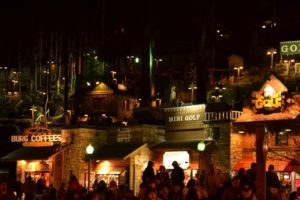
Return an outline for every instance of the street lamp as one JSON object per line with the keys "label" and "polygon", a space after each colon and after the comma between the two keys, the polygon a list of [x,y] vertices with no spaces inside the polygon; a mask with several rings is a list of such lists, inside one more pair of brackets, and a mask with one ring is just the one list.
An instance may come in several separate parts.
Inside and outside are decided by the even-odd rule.
{"label": "street lamp", "polygon": [[274,54],[277,54],[277,50],[273,48],[272,48],[267,51],[267,55],[270,55],[271,60],[270,67],[271,71],[273,68],[273,60]]}
{"label": "street lamp", "polygon": [[86,152],[88,156],[88,184],[87,189],[89,192],[90,188],[90,167],[91,157],[89,157],[93,154],[94,150],[94,148],[90,143],[86,148]]}
{"label": "street lamp", "polygon": [[197,150],[199,151],[198,166],[198,178],[200,178],[201,164],[201,160],[202,154],[204,151],[206,146],[204,142],[205,141],[200,141],[197,145]]}
{"label": "street lamp", "polygon": [[290,59],[288,60],[284,60],[284,63],[288,64],[287,65],[287,73],[289,79],[290,77],[290,69],[291,63],[294,63],[296,61],[294,59]]}
{"label": "street lamp", "polygon": [[158,66],[159,62],[162,62],[164,60],[160,58],[155,58],[154,61],[155,61],[156,71],[158,70]]}
{"label": "street lamp", "polygon": [[234,70],[237,70],[237,75],[239,81],[240,78],[240,72],[243,68],[243,66],[238,66],[240,67],[234,67]]}
{"label": "street lamp", "polygon": [[33,125],[35,126],[34,112],[38,111],[37,110],[37,107],[34,105],[32,105],[32,107],[30,109],[32,113],[32,117]]}

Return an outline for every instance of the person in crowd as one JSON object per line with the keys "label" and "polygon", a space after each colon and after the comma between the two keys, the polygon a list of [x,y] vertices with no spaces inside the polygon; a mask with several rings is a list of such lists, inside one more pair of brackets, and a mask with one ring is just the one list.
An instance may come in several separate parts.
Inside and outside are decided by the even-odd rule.
{"label": "person in crowd", "polygon": [[198,174],[199,178],[199,186],[204,186],[204,182],[206,175],[206,170],[202,170],[202,172],[199,176]]}
{"label": "person in crowd", "polygon": [[208,196],[210,200],[215,200],[216,198],[217,192],[219,188],[223,186],[224,181],[224,177],[220,171],[216,169],[214,165],[212,164],[210,164],[209,167],[208,172],[205,179],[204,184],[206,189],[208,193]]}
{"label": "person in crowd", "polygon": [[299,199],[300,199],[300,186],[298,186],[296,190],[296,198]]}
{"label": "person in crowd", "polygon": [[173,167],[173,169],[171,175],[171,179],[172,185],[179,185],[181,190],[183,189],[184,185],[184,180],[185,178],[183,169],[180,167],[177,161],[173,161],[172,165]]}
{"label": "person in crowd", "polygon": [[98,184],[98,180],[96,175],[95,178],[93,185],[92,184],[93,191],[97,190]]}
{"label": "person in crowd", "polygon": [[240,184],[240,178],[237,174],[237,176],[233,177],[231,181],[231,186],[225,189],[224,191],[221,199],[224,200],[237,200],[239,199],[241,195]]}
{"label": "person in crowd", "polygon": [[67,186],[65,182],[62,182],[58,189],[57,194],[57,196],[58,200],[65,200],[67,195]]}
{"label": "person in crowd", "polygon": [[44,179],[40,178],[37,180],[36,187],[36,198],[37,200],[42,199],[42,197],[46,188],[44,185],[43,180]]}
{"label": "person in crowd", "polygon": [[274,171],[274,165],[270,164],[266,173],[266,181],[267,193],[269,197],[269,199],[278,199],[279,193],[281,186],[281,184],[277,175]]}
{"label": "person in crowd", "polygon": [[151,190],[147,192],[145,196],[146,197],[145,200],[159,200],[159,197],[158,199],[156,191],[151,191]]}
{"label": "person in crowd", "polygon": [[17,198],[15,194],[11,191],[9,190],[7,181],[2,181],[4,180],[0,181],[0,200],[17,200]]}
{"label": "person in crowd", "polygon": [[172,184],[171,189],[168,196],[168,200],[183,200],[183,196],[181,191],[181,187],[180,185]]}
{"label": "person in crowd", "polygon": [[287,194],[285,190],[280,190],[279,193],[279,200],[287,200]]}
{"label": "person in crowd", "polygon": [[13,190],[16,194],[17,200],[21,200],[22,198],[22,182],[19,180],[17,180],[13,185]]}
{"label": "person in crowd", "polygon": [[251,183],[246,183],[242,186],[242,190],[241,195],[239,200],[257,200],[256,196],[253,191],[253,187]]}
{"label": "person in crowd", "polygon": [[297,200],[297,193],[298,192],[294,191],[290,193],[289,196],[289,200]]}
{"label": "person in crowd", "polygon": [[145,199],[146,191],[147,193],[147,188],[145,183],[141,183],[139,186],[139,190],[138,197],[139,200],[144,200]]}
{"label": "person in crowd", "polygon": [[159,170],[157,174],[156,175],[156,180],[158,180],[158,187],[166,186],[169,187],[170,185],[170,178],[168,172],[167,173],[166,169],[164,165],[161,165],[159,168]]}
{"label": "person in crowd", "polygon": [[71,175],[70,178],[69,185],[68,183],[67,195],[67,199],[79,199],[84,197],[82,197],[83,195],[83,186],[80,185],[76,176],[75,175]]}
{"label": "person in crowd", "polygon": [[162,186],[158,188],[158,196],[160,200],[168,200],[169,191],[169,187],[167,186]]}
{"label": "person in crowd", "polygon": [[152,161],[148,161],[148,162],[147,166],[143,172],[142,176],[142,180],[145,184],[146,183],[149,181],[155,180],[155,174],[153,166],[154,166],[154,162]]}
{"label": "person in crowd", "polygon": [[251,164],[250,170],[249,168],[246,172],[247,181],[248,181],[253,185],[255,185],[256,177],[257,164],[254,162],[252,163]]}
{"label": "person in crowd", "polygon": [[22,187],[22,190],[25,195],[25,200],[33,200],[35,199],[36,191],[36,183],[33,181],[31,176],[28,176],[25,181],[25,182]]}
{"label": "person in crowd", "polygon": [[206,194],[205,190],[201,189],[201,187],[198,188],[197,185],[197,181],[194,179],[190,179],[188,182],[186,187],[187,191],[186,193],[186,190],[183,191],[183,196],[184,200],[206,200],[208,197],[207,192]]}
{"label": "person in crowd", "polygon": [[240,180],[240,184],[241,186],[248,181],[247,179],[245,167],[244,169],[243,167],[239,169],[238,172],[237,176],[238,176]]}

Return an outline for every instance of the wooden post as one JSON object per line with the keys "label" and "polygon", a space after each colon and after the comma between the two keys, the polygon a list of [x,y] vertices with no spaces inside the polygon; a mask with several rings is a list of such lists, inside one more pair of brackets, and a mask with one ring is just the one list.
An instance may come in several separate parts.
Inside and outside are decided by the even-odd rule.
{"label": "wooden post", "polygon": [[265,127],[262,125],[258,125],[255,130],[256,134],[256,161],[257,165],[256,180],[256,191],[257,199],[262,200],[266,200],[266,171],[265,173],[266,165],[266,153],[264,148],[265,132]]}

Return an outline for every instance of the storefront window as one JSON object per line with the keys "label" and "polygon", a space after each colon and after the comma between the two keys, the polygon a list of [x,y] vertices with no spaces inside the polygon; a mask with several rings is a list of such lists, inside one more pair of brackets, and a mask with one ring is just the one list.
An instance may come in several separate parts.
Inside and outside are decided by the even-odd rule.
{"label": "storefront window", "polygon": [[167,169],[173,169],[172,163],[173,161],[177,161],[181,168],[186,169],[189,167],[190,163],[190,156],[188,152],[186,151],[171,151],[169,152],[165,152],[163,156],[163,164],[166,168]]}

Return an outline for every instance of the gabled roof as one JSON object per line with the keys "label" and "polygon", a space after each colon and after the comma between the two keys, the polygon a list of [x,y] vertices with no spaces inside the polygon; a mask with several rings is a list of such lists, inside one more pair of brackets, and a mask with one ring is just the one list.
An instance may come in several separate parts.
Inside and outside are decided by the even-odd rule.
{"label": "gabled roof", "polygon": [[263,94],[265,89],[268,87],[272,87],[276,92],[287,92],[288,90],[286,86],[273,74],[271,74],[268,79],[261,88],[258,93],[261,94]]}
{"label": "gabled roof", "polygon": [[114,144],[107,144],[96,147],[95,146],[95,150],[93,154],[89,156],[88,155],[85,157],[91,159],[96,160],[124,160],[136,153],[140,150],[147,147],[147,145],[145,142],[144,144],[138,143],[116,143]]}

